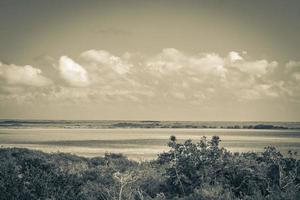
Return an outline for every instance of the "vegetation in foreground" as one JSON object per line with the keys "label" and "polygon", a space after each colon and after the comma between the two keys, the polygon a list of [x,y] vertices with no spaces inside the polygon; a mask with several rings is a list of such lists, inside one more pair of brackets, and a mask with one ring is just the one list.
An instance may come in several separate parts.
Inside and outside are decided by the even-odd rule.
{"label": "vegetation in foreground", "polygon": [[204,137],[197,143],[188,140],[183,143],[177,143],[175,137],[171,136],[169,143],[170,151],[158,155],[157,159],[140,163],[129,160],[124,156],[119,154],[107,154],[103,157],[86,158],[68,154],[59,153],[49,154],[38,151],[16,148],[0,149],[0,200],[7,200],[22,199],[26,200],[45,199],[59,199],[64,200],[73,199],[92,200],[96,199],[105,200],[144,200],[153,199],[160,200],[167,199],[190,200],[245,199],[249,200],[270,199],[274,200],[285,199],[300,199],[300,160],[295,159],[293,153],[289,151],[289,156],[285,157],[273,147],[266,147],[263,153],[232,153],[219,146],[220,139],[215,135],[210,141]]}

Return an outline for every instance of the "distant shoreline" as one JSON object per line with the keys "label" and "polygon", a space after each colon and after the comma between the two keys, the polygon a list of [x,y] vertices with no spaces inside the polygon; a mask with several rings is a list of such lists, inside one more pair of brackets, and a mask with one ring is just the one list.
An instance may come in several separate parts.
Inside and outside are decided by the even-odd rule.
{"label": "distant shoreline", "polygon": [[50,127],[47,128],[45,127],[0,127],[0,131],[11,130],[29,130],[27,131],[34,130],[82,130],[141,130],[145,131],[149,130],[164,130],[168,131],[173,130],[180,130],[184,131],[193,130],[197,130],[201,131],[206,130],[210,132],[211,131],[237,131],[256,131],[254,130],[261,131],[279,131],[277,132],[285,131],[296,132],[300,131],[300,128],[279,129],[249,129],[243,128],[239,129],[225,128],[129,128],[131,127],[125,128],[82,128],[80,127],[76,128],[68,127],[64,128]]}
{"label": "distant shoreline", "polygon": [[65,127],[49,126],[46,127],[42,126],[36,127],[17,125],[18,126],[12,125],[0,125],[0,130],[10,129],[8,130],[17,129],[15,130],[22,129],[36,129],[34,130],[42,129],[40,130],[49,129],[53,130],[58,129],[56,130],[65,129],[89,129],[93,130],[104,129],[152,129],[183,129],[181,130],[188,129],[197,129],[204,130],[202,129],[209,130],[218,130],[222,129],[227,130],[279,130],[277,131],[284,130],[300,130],[300,127],[283,127],[273,126],[271,127],[267,126],[257,127],[259,126],[243,127],[205,127],[201,126],[197,127],[175,126],[162,126],[164,127],[155,126],[151,127],[147,126],[146,127],[140,126],[122,126],[102,127],[95,127],[75,126],[63,126]]}
{"label": "distant shoreline", "polygon": [[235,130],[233,129],[242,130],[244,129],[249,130],[257,129],[260,130],[300,130],[300,122],[238,122],[234,121],[230,122],[222,122],[218,121],[214,122],[198,121],[134,121],[98,120],[0,120],[0,128],[16,129],[39,128],[54,129],[52,128],[69,129],[134,129],[218,129]]}

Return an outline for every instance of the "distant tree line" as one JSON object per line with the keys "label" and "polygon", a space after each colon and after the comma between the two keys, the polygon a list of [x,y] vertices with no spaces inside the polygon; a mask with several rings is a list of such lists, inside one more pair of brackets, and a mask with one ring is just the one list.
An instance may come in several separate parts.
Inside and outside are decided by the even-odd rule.
{"label": "distant tree line", "polygon": [[143,122],[123,122],[115,123],[110,125],[109,128],[174,128],[199,129],[214,129],[218,128],[223,129],[277,129],[281,130],[288,129],[300,129],[298,128],[290,128],[288,127],[269,124],[265,124],[245,125],[225,125],[221,126],[211,125],[191,124],[190,124],[186,122],[171,122],[167,123],[161,122],[145,122],[141,121]]}
{"label": "distant tree line", "polygon": [[285,158],[275,147],[266,147],[262,153],[232,153],[219,146],[220,140],[216,135],[210,140],[204,137],[198,143],[188,140],[183,143],[178,143],[175,137],[171,136],[168,146],[171,147],[169,151],[158,155],[157,159],[150,161],[138,162],[127,159],[124,155],[108,153],[103,157],[86,158],[64,153],[55,153],[49,154],[33,150],[17,148],[0,148],[0,200],[35,200],[39,199],[60,200],[146,200],[154,199],[159,200],[169,199],[188,200],[236,200],[240,199],[249,200],[260,200],[264,199],[275,200],[295,200],[300,199],[300,160],[295,159],[295,153],[290,151]]}

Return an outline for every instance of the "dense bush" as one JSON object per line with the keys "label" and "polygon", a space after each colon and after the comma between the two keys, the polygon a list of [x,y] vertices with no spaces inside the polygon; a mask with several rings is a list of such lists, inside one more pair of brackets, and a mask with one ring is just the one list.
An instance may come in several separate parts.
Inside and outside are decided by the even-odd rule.
{"label": "dense bush", "polygon": [[16,148],[0,149],[0,200],[26,199],[66,199],[99,200],[130,199],[136,200],[161,199],[199,200],[236,199],[254,200],[265,199],[300,199],[300,161],[294,158],[294,153],[290,152],[286,158],[274,147],[266,147],[263,153],[232,153],[219,146],[220,139],[215,135],[210,141],[204,137],[196,144],[189,140],[179,144],[173,135],[169,142],[170,151],[158,155],[158,159],[139,163],[131,160],[120,154],[107,154],[103,157],[85,158],[63,153],[48,154],[43,152]]}

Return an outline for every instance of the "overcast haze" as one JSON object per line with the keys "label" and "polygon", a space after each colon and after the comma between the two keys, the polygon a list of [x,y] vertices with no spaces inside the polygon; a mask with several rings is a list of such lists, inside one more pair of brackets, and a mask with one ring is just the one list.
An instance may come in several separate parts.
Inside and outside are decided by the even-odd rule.
{"label": "overcast haze", "polygon": [[0,118],[47,119],[132,119],[139,120],[207,120],[296,121],[300,120],[300,2],[296,0],[250,1],[168,1],[129,1],[29,0],[25,1],[11,0],[0,0]]}

